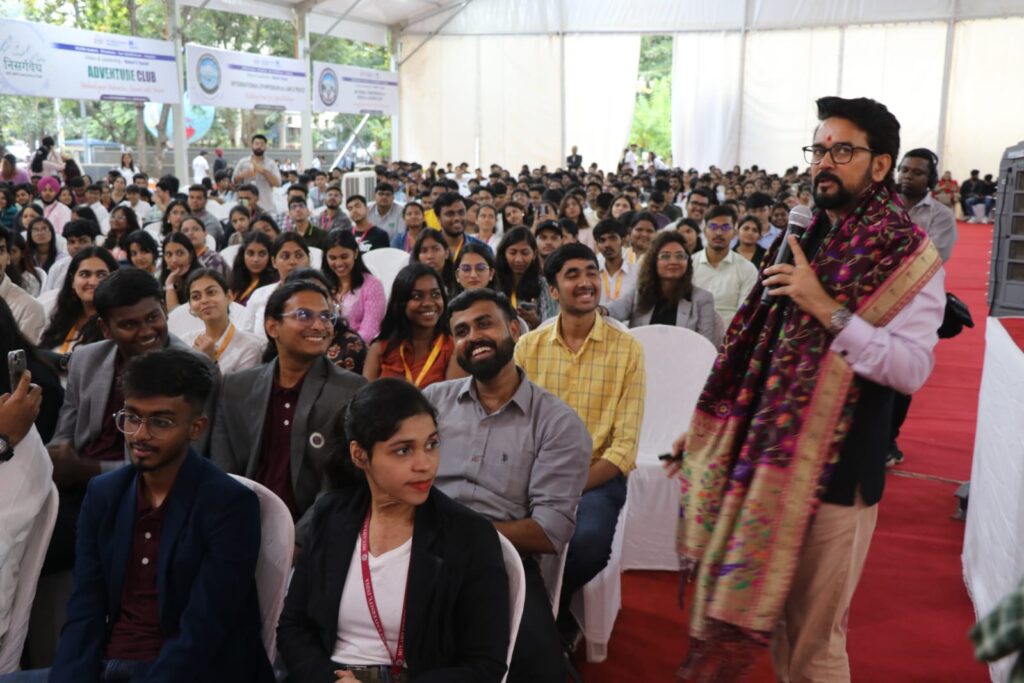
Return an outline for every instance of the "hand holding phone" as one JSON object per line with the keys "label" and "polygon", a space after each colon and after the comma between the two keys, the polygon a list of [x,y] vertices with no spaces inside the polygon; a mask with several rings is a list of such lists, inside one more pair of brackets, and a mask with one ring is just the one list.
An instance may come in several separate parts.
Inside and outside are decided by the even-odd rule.
{"label": "hand holding phone", "polygon": [[12,392],[16,390],[22,374],[27,370],[27,359],[25,351],[19,349],[10,351],[7,358],[10,387]]}

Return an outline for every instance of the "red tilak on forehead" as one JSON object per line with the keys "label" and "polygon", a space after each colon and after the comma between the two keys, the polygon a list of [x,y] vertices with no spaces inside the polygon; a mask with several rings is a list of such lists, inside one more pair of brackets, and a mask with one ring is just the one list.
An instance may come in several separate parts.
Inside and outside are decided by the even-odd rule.
{"label": "red tilak on forehead", "polygon": [[832,140],[832,136],[827,136],[826,141],[831,142]]}

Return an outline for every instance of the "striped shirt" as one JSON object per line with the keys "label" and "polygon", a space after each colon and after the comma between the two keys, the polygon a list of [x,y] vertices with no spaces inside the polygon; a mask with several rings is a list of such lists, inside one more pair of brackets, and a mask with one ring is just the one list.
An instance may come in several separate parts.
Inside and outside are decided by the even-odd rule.
{"label": "striped shirt", "polygon": [[560,333],[560,315],[555,320],[520,338],[515,351],[515,361],[533,382],[556,395],[575,410],[586,426],[593,441],[592,463],[599,459],[605,459],[627,475],[635,466],[645,398],[645,373],[642,346],[629,333],[611,326],[599,315],[579,351],[573,354]]}

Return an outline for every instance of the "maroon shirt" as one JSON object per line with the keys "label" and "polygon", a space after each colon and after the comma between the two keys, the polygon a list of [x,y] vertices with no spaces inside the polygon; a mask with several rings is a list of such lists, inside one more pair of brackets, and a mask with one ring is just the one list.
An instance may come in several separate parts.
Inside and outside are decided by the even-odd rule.
{"label": "maroon shirt", "polygon": [[275,377],[270,395],[263,428],[260,466],[256,474],[256,481],[265,486],[281,498],[292,512],[293,518],[297,518],[297,507],[294,496],[291,475],[291,437],[297,403],[304,379],[291,388],[282,388]]}
{"label": "maroon shirt", "polygon": [[137,503],[132,548],[125,574],[121,597],[120,612],[113,628],[106,652],[106,658],[140,661],[153,661],[158,657],[164,641],[160,623],[158,586],[157,582],[158,572],[160,539],[164,515],[163,507],[155,508],[145,499],[140,481],[136,486],[137,492]]}
{"label": "maroon shirt", "polygon": [[125,457],[125,444],[124,435],[117,429],[114,414],[124,408],[124,398],[120,388],[120,379],[123,363],[119,356],[115,362],[114,376],[104,413],[100,433],[91,441],[83,446],[80,457],[94,460],[109,461],[116,460],[123,461]]}

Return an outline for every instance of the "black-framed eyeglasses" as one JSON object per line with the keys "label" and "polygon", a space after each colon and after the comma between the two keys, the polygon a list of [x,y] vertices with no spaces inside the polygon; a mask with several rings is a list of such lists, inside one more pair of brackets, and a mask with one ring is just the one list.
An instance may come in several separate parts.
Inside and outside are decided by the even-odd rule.
{"label": "black-framed eyeglasses", "polygon": [[290,317],[295,319],[300,325],[307,326],[312,325],[316,319],[325,324],[333,327],[338,319],[338,314],[334,311],[327,310],[316,312],[304,308],[300,308],[287,313],[283,313],[281,317]]}
{"label": "black-framed eyeglasses", "polygon": [[155,416],[144,418],[131,411],[123,409],[114,414],[115,424],[118,430],[128,436],[135,435],[145,424],[151,437],[155,439],[162,439],[168,436],[179,424],[173,420],[165,417]]}
{"label": "black-framed eyeglasses", "polygon": [[817,165],[821,163],[826,155],[831,155],[833,162],[838,165],[849,163],[857,151],[866,151],[873,155],[877,152],[867,147],[858,146],[847,143],[838,143],[829,148],[822,145],[816,145],[806,146],[802,148],[804,154],[805,160],[808,164]]}

